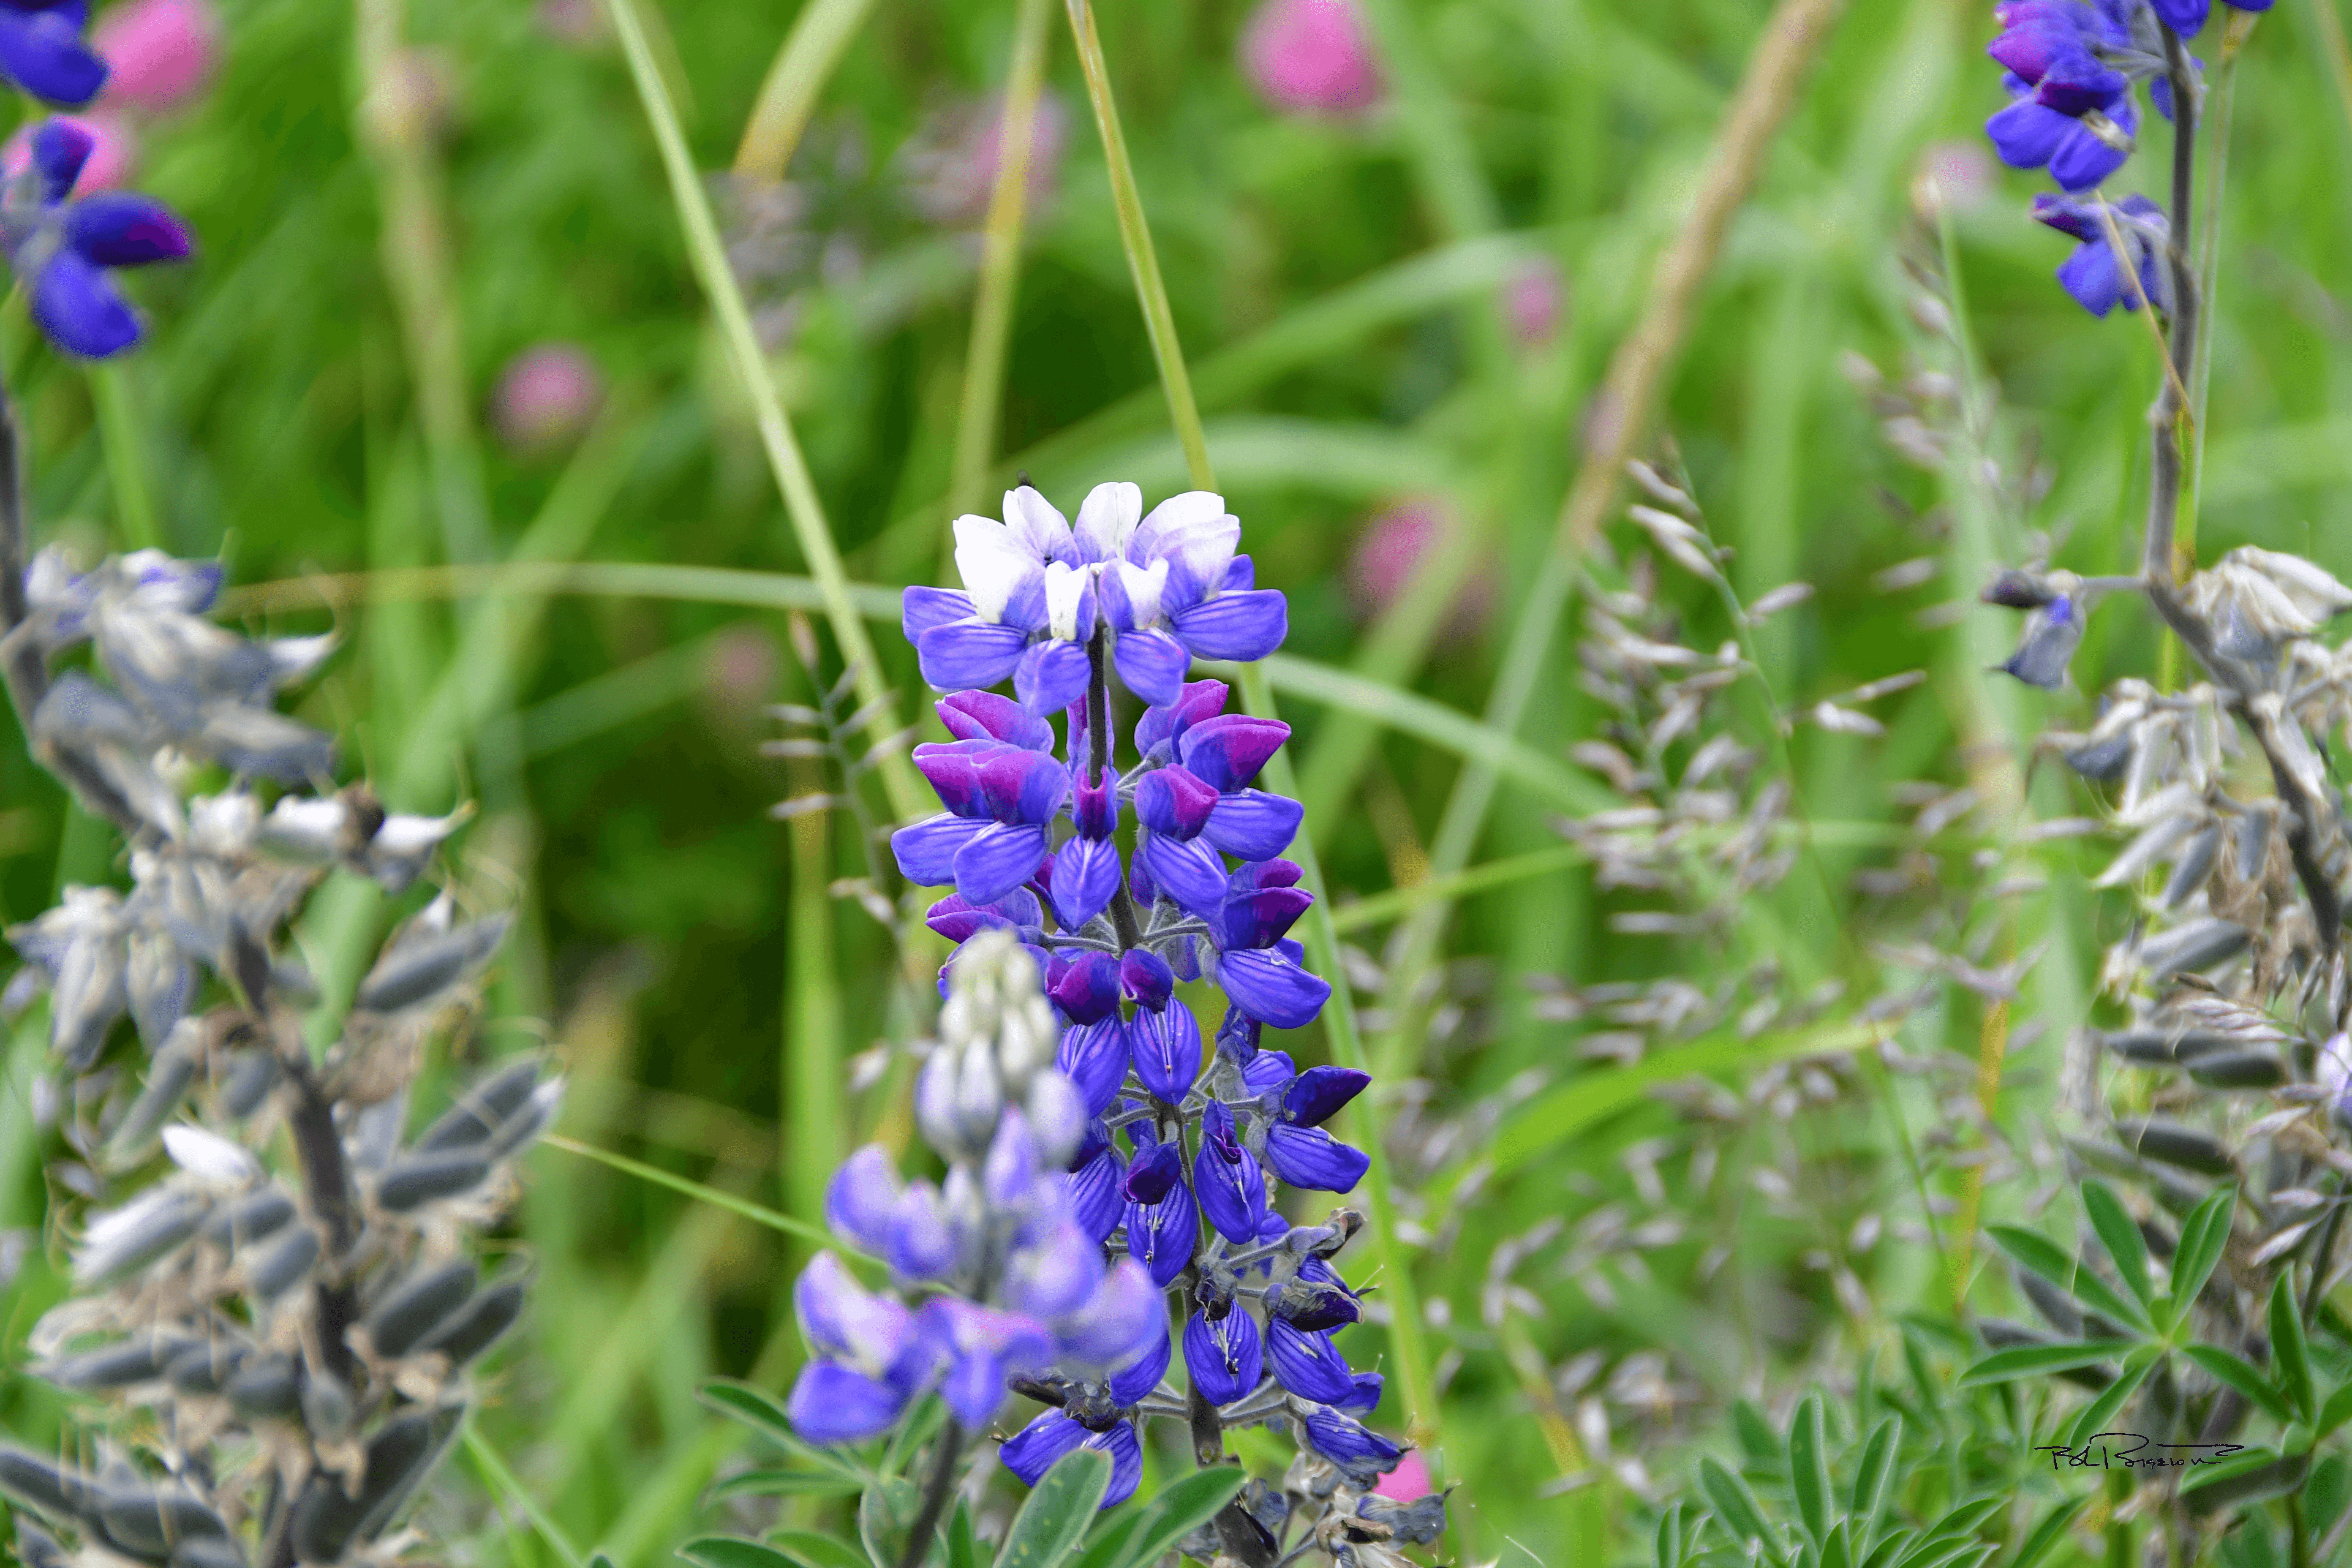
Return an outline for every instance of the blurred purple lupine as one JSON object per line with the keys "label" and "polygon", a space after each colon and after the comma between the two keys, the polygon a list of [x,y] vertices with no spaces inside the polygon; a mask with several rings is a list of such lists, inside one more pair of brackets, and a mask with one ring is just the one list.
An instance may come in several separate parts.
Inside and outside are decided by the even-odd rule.
{"label": "blurred purple lupine", "polygon": [[109,277],[111,269],[184,258],[192,249],[188,232],[174,214],[152,197],[113,192],[76,200],[70,195],[96,144],[88,130],[51,118],[34,132],[30,166],[0,187],[0,244],[30,295],[32,318],[55,345],[71,354],[92,359],[110,357],[135,345],[142,333],[138,318]]}
{"label": "blurred purple lupine", "polygon": [[[1290,731],[1278,721],[1227,712],[1223,682],[1184,680],[1192,657],[1253,659],[1275,651],[1287,628],[1284,595],[1258,588],[1221,497],[1193,491],[1144,514],[1136,486],[1103,485],[1087,497],[1074,528],[1031,487],[1007,495],[1004,521],[966,516],[956,524],[962,591],[908,588],[904,619],[928,679],[942,687],[1013,682],[1019,696],[955,689],[937,705],[951,740],[916,750],[944,810],[894,835],[893,851],[910,881],[957,889],[928,911],[931,926],[962,944],[943,970],[942,1039],[915,1090],[918,1125],[950,1165],[945,1182],[902,1184],[878,1148],[854,1155],[835,1178],[827,1214],[833,1229],[909,1286],[940,1291],[917,1310],[856,1285],[835,1261],[803,1281],[814,1363],[793,1404],[805,1436],[827,1441],[880,1432],[916,1397],[936,1387],[967,1430],[992,1415],[1007,1386],[1054,1407],[1002,1447],[1002,1462],[1031,1484],[1075,1447],[1101,1448],[1114,1462],[1106,1508],[1130,1496],[1141,1476],[1139,1428],[1153,1416],[1183,1421],[1193,1439],[1255,1424],[1289,1427],[1324,1506],[1345,1515],[1406,1451],[1358,1421],[1379,1404],[1381,1378],[1350,1369],[1332,1336],[1361,1316],[1356,1297],[1328,1263],[1363,1223],[1349,1209],[1303,1226],[1276,1212],[1281,1184],[1346,1194],[1370,1163],[1324,1127],[1370,1080],[1259,1047],[1262,1029],[1311,1024],[1331,994],[1286,932],[1313,901],[1286,859],[1302,808],[1256,782]],[[1112,672],[1150,704],[1133,720],[1131,762],[1122,767],[1109,700]],[[1203,979],[1224,994],[1225,1013],[1212,1045],[1177,985]],[[1171,1384],[1170,1305],[1182,1316],[1187,1388]]]}
{"label": "blurred purple lupine", "polygon": [[1265,0],[1248,23],[1241,46],[1242,63],[1253,86],[1270,106],[1292,113],[1332,114],[1364,110],[1381,101],[1385,88],[1368,27],[1353,0]]}
{"label": "blurred purple lupine", "polygon": [[2142,297],[2159,309],[2168,308],[2169,281],[2163,260],[2170,228],[2164,210],[2145,196],[2134,195],[2109,206],[2106,213],[2134,261],[2137,287],[2124,271],[2096,202],[2086,203],[2044,194],[2036,196],[2032,214],[2037,220],[2079,240],[2077,250],[2058,268],[2057,277],[2069,294],[2095,316],[2104,317],[2119,303],[2126,310],[2137,309]]}
{"label": "blurred purple lupine", "polygon": [[37,99],[67,106],[87,105],[107,82],[108,64],[81,37],[88,12],[84,0],[0,0],[0,75]]}

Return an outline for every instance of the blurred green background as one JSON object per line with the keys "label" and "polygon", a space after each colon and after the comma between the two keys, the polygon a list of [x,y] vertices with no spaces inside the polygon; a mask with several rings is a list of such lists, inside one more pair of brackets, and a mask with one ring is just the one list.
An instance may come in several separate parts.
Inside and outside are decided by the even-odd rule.
{"label": "blurred green background", "polygon": [[[772,822],[770,805],[815,785],[758,747],[781,732],[761,706],[814,691],[780,615],[723,604],[605,593],[513,600],[482,641],[448,599],[360,574],[532,552],[606,562],[805,570],[706,310],[627,69],[596,11],[565,0],[222,0],[219,69],[197,102],[138,122],[133,183],[186,214],[201,247],[192,265],[137,279],[150,346],[95,373],[38,347],[12,300],[0,342],[30,443],[37,538],[226,554],[256,627],[342,630],[349,647],[301,705],[398,810],[480,801],[463,874],[529,911],[470,1057],[558,1039],[576,1078],[564,1131],[771,1204],[807,1207],[804,1181],[888,1117],[888,1087],[812,1106],[787,1060],[840,1065],[888,1033],[889,933],[827,884],[866,868],[846,823]],[[1570,476],[1587,399],[1634,317],[1768,8],[1759,0],[1378,0],[1385,90],[1372,107],[1321,115],[1270,104],[1237,62],[1249,8],[1225,0],[1107,1],[1100,27],[1221,480],[1265,584],[1290,594],[1293,652],[1476,714]],[[1848,872],[1895,863],[1901,784],[1969,777],[1955,735],[2080,721],[2105,672],[2147,673],[2156,638],[2128,605],[2097,619],[2068,693],[1989,687],[2006,622],[1933,613],[1964,573],[1889,592],[1878,574],[1948,550],[2112,573],[2131,563],[2155,348],[2136,320],[2089,321],[2049,279],[2068,243],[2024,216],[2034,180],[1993,168],[1971,136],[2002,100],[1980,0],[1869,0],[1850,5],[1726,242],[1664,415],[1743,595],[1802,578],[1818,596],[1774,619],[1760,648],[1785,706],[1923,666],[1938,679],[1875,705],[1885,739],[1796,733],[1797,783],[1835,891],[1774,891],[1799,972],[1883,932]],[[1650,1100],[1567,1117],[1526,1162],[1416,1231],[1449,1447],[1478,1556],[1598,1563],[1638,1552],[1643,1487],[1675,1480],[1735,1396],[1769,1396],[1934,1296],[1908,1150],[1941,1127],[1932,1092],[1867,1090],[1867,1074],[1706,1139]],[[970,145],[1007,69],[1012,0],[879,0],[826,88],[781,198],[723,176],[794,6],[695,2],[644,7],[854,580],[891,585],[939,575],[985,183]],[[769,1233],[551,1148],[515,1228],[541,1270],[529,1342],[506,1352],[485,1429],[562,1527],[634,1568],[727,1511],[696,1505],[734,1442],[691,1394],[709,1373],[789,1374],[791,1258]],[[2257,541],[2351,572],[2352,82],[2312,0],[2283,0],[2247,50],[2230,158],[2200,553]],[[1101,479],[1184,489],[1066,34],[1056,17],[1048,76],[1048,169],[1023,255],[998,447],[1068,510]],[[1543,980],[1583,985],[1681,973],[1704,992],[1751,960],[1611,928],[1640,898],[1559,868],[1468,898],[1450,931],[1420,1079],[1389,1100],[1407,1178],[1433,1121],[1462,1117],[1454,1152],[1543,1086],[1609,1076]],[[1970,545],[1942,477],[1891,450],[1842,360],[1859,352],[1894,378],[1948,369],[1904,260],[1944,256],[1922,172],[1934,174],[2020,506]],[[1420,877],[1459,752],[1391,729],[1350,769],[1329,710],[1288,700],[1332,895],[1341,905]],[[66,882],[115,876],[114,847],[31,767],[13,730],[0,754],[0,916],[28,919]],[[2004,1116],[2046,1104],[2096,945],[2124,917],[2074,899],[2019,917],[2026,945],[2055,933]],[[455,1562],[551,1561],[460,1460],[424,1516]],[[27,1118],[34,1054],[19,1038],[0,1116],[0,1227],[41,1224],[45,1143]],[[556,342],[601,402],[524,433],[500,389],[518,355]],[[1422,647],[1379,613],[1429,550],[1473,562],[1464,604]],[[1594,721],[1563,637],[1521,738],[1555,760]],[[1559,799],[1507,780],[1478,860],[1557,847]],[[1954,986],[1907,1026],[1906,1049],[1976,1056],[1980,1005]],[[1357,922],[1359,1001],[1382,1019],[1386,924]],[[5,1297],[9,1357],[56,1282],[37,1258]],[[1711,595],[1669,574],[1696,647],[1731,635]],[[0,1381],[0,1418],[30,1436],[58,1418],[45,1394]],[[788,973],[832,981],[809,1010],[787,1011]],[[912,658],[877,626],[891,677],[911,692]],[[2109,190],[2156,188],[2146,153]],[[1953,1204],[1958,1171],[1931,1172],[1929,1203]]]}

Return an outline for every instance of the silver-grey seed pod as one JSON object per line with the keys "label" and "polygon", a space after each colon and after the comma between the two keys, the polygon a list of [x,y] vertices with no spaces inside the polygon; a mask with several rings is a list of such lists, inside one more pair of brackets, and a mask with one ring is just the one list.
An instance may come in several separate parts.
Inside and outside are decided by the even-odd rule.
{"label": "silver-grey seed pod", "polygon": [[73,1516],[86,1490],[77,1476],[49,1460],[13,1446],[0,1445],[0,1493],[54,1518]]}
{"label": "silver-grey seed pod", "polygon": [[2025,1269],[2012,1268],[2012,1278],[2038,1313],[2063,1338],[2073,1340],[2084,1337],[2084,1315],[2061,1289]]}
{"label": "silver-grey seed pod", "polygon": [[2209,1030],[2179,1031],[2145,1027],[2111,1032],[2105,1038],[2110,1051],[2137,1065],[2154,1067],[2177,1066],[2232,1049],[2231,1037]]}
{"label": "silver-grey seed pod", "polygon": [[2189,1074],[2196,1082],[2210,1088],[2243,1090],[2273,1089],[2286,1082],[2289,1077],[2284,1062],[2274,1053],[2260,1051],[2240,1051],[2204,1057],[2189,1065]]}
{"label": "silver-grey seed pod", "polygon": [[2085,779],[2095,782],[2113,782],[2122,777],[2131,759],[2136,739],[2130,731],[2125,731],[2108,739],[2091,742],[2063,753],[2063,759],[2071,769]]}
{"label": "silver-grey seed pod", "polygon": [[125,982],[130,1009],[137,1030],[151,1055],[162,1048],[174,1026],[185,1014],[197,980],[194,968],[162,931],[134,931],[129,939]]}
{"label": "silver-grey seed pod", "polygon": [[364,1322],[378,1354],[394,1358],[404,1356],[462,1307],[476,1289],[479,1268],[470,1260],[460,1260],[436,1268],[418,1270],[401,1281],[367,1314]]}
{"label": "silver-grey seed pod", "polygon": [[489,1075],[463,1092],[453,1106],[429,1126],[412,1146],[416,1152],[434,1152],[472,1147],[488,1142],[530,1099],[537,1084],[541,1063],[534,1057]]}
{"label": "silver-grey seed pod", "polygon": [[315,1440],[331,1440],[344,1437],[352,1425],[354,1410],[352,1391],[341,1378],[326,1373],[311,1373],[301,1381],[299,1402],[304,1423]]}
{"label": "silver-grey seed pod", "polygon": [[228,1342],[193,1345],[173,1358],[165,1370],[165,1378],[176,1393],[193,1395],[206,1395],[219,1393],[245,1362],[249,1352],[245,1347]]}
{"label": "silver-grey seed pod", "polygon": [[2200,971],[2236,956],[2248,947],[2252,934],[2245,926],[2218,919],[2198,920],[2147,940],[2138,953],[2140,963],[2159,977],[2179,973]]}
{"label": "silver-grey seed pod", "polygon": [[391,1013],[434,1003],[454,989],[488,961],[503,940],[511,921],[502,914],[387,952],[359,986],[354,1001],[357,1009],[376,1013]]}
{"label": "silver-grey seed pod", "polygon": [[2227,1147],[2209,1135],[2168,1120],[2150,1119],[2117,1121],[2116,1131],[2126,1147],[2146,1159],[2205,1174],[2220,1176],[2231,1173],[2235,1167]]}
{"label": "silver-grey seed pod", "polygon": [[321,1255],[322,1246],[316,1233],[305,1226],[297,1226],[256,1250],[245,1261],[246,1282],[249,1292],[266,1301],[277,1299],[307,1279]]}
{"label": "silver-grey seed pod", "polygon": [[196,1499],[180,1491],[155,1491],[134,1486],[108,1486],[98,1489],[84,1514],[111,1545],[127,1553],[153,1563],[166,1560],[174,1542],[195,1538],[226,1539],[229,1533],[226,1523],[215,1511]]}
{"label": "silver-grey seed pod", "polygon": [[204,1224],[198,1235],[205,1244],[234,1252],[275,1235],[296,1217],[296,1205],[291,1196],[277,1187],[264,1187],[220,1207]]}
{"label": "silver-grey seed pod", "polygon": [[538,1084],[520,1108],[499,1127],[484,1151],[493,1162],[507,1161],[521,1152],[554,1121],[562,1103],[565,1082],[561,1078]]}
{"label": "silver-grey seed pod", "polygon": [[453,1366],[463,1366],[486,1351],[520,1319],[527,1298],[527,1282],[518,1279],[481,1290],[418,1344],[419,1350],[436,1351],[446,1356]]}
{"label": "silver-grey seed pod", "polygon": [[1390,1528],[1393,1539],[1422,1545],[1433,1543],[1446,1529],[1445,1493],[1434,1492],[1408,1502],[1373,1495],[1364,1496],[1358,1504],[1358,1517]]}
{"label": "silver-grey seed pod", "polygon": [[291,1360],[279,1354],[253,1357],[223,1384],[223,1393],[238,1413],[250,1417],[287,1417],[296,1415],[300,1407],[299,1376]]}
{"label": "silver-grey seed pod", "polygon": [[134,1221],[107,1228],[100,1244],[87,1247],[76,1259],[75,1272],[79,1282],[88,1285],[107,1285],[163,1259],[190,1240],[213,1206],[208,1200],[194,1193],[174,1194],[142,1210]]}
{"label": "silver-grey seed pod", "polygon": [[394,1213],[408,1212],[434,1201],[460,1195],[480,1185],[489,1176],[490,1162],[477,1154],[459,1151],[404,1158],[387,1169],[379,1184],[377,1197],[383,1207]]}
{"label": "silver-grey seed pod", "polygon": [[198,1063],[196,1057],[175,1045],[158,1054],[151,1063],[145,1086],[109,1140],[110,1153],[120,1161],[142,1152],[178,1109],[196,1077]]}
{"label": "silver-grey seed pod", "polygon": [[80,1392],[99,1392],[127,1387],[162,1377],[171,1362],[194,1343],[177,1337],[152,1337],[127,1341],[73,1356],[40,1370],[39,1375],[55,1384]]}
{"label": "silver-grey seed pod", "polygon": [[335,1563],[353,1542],[366,1541],[387,1526],[430,1469],[458,1425],[463,1407],[451,1407],[430,1413],[413,1411],[393,1418],[367,1445],[364,1476],[358,1496],[347,1495],[335,1479],[315,1473],[294,1503],[289,1534],[299,1562],[313,1564]]}
{"label": "silver-grey seed pod", "polygon": [[2250,810],[2239,818],[2234,834],[2234,870],[2239,880],[2251,883],[2260,879],[2266,860],[2273,816],[2268,810]]}
{"label": "silver-grey seed pod", "polygon": [[2200,889],[2210,877],[2215,865],[2221,840],[2221,827],[2215,826],[2200,830],[2189,843],[2176,861],[2163,890],[2162,902],[2167,909],[2177,909]]}
{"label": "silver-grey seed pod", "polygon": [[266,1049],[254,1049],[236,1054],[221,1081],[218,1099],[221,1110],[233,1120],[244,1120],[258,1110],[279,1079],[279,1067],[273,1054]]}

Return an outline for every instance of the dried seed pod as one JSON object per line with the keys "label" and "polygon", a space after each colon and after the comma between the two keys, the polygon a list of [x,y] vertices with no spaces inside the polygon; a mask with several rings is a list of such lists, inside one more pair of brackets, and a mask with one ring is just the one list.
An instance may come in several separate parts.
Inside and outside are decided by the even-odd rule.
{"label": "dried seed pod", "polygon": [[78,1510],[86,1490],[75,1474],[25,1450],[0,1444],[0,1492],[51,1517],[72,1517]]}
{"label": "dried seed pod", "polygon": [[144,1089],[109,1139],[109,1154],[119,1163],[142,1152],[176,1110],[194,1080],[199,1064],[195,1051],[188,1048],[184,1038],[166,1047],[151,1062]]}
{"label": "dried seed pod", "polygon": [[2161,901],[2166,909],[2177,909],[2198,892],[2210,879],[2216,862],[2221,834],[2220,826],[2216,825],[2205,828],[2191,838],[2176,861],[2162,893]]}
{"label": "dried seed pod", "polygon": [[2240,881],[2252,883],[2260,880],[2266,859],[2273,816],[2266,808],[2247,811],[2239,820],[2234,836],[2235,874]]}
{"label": "dried seed pod", "polygon": [[505,936],[511,921],[503,914],[388,950],[360,985],[354,1000],[355,1008],[373,1013],[389,1013],[435,1004],[488,960]]}
{"label": "dried seed pod", "polygon": [[185,1013],[196,984],[196,969],[181,954],[173,942],[162,931],[134,931],[128,940],[125,982],[129,1008],[141,1038],[151,1054],[160,1049]]}
{"label": "dried seed pod", "polygon": [[236,1054],[222,1081],[217,1100],[222,1112],[233,1120],[244,1120],[257,1111],[279,1079],[279,1067],[274,1056],[267,1049],[255,1049]]}
{"label": "dried seed pod", "polygon": [[271,1237],[297,1216],[294,1200],[280,1189],[266,1186],[220,1207],[202,1226],[198,1236],[206,1244],[234,1252]]}
{"label": "dried seed pod", "polygon": [[2034,1308],[2058,1334],[2066,1339],[2084,1338],[2084,1316],[2063,1291],[2029,1271],[2013,1268],[2011,1272],[2015,1282]]}
{"label": "dried seed pod", "polygon": [[367,1445],[364,1478],[357,1496],[346,1494],[334,1477],[316,1473],[307,1482],[292,1510],[289,1536],[299,1562],[320,1565],[338,1562],[351,1544],[370,1539],[389,1524],[457,1429],[464,1407],[454,1405],[430,1413],[412,1411],[393,1418]]}
{"label": "dried seed pod", "polygon": [[222,1392],[238,1414],[257,1417],[285,1417],[296,1415],[300,1407],[300,1377],[291,1359],[274,1353],[252,1358],[224,1383]]}
{"label": "dried seed pod", "polygon": [[2252,932],[2242,924],[2219,919],[2206,919],[2190,922],[2147,940],[2139,946],[2138,962],[2158,977],[2174,973],[2200,971],[2232,958],[2244,951],[2252,941]]}
{"label": "dried seed pod", "polygon": [[364,1323],[377,1353],[391,1358],[404,1356],[467,1301],[476,1289],[479,1268],[469,1259],[416,1272],[401,1281],[367,1314]]}
{"label": "dried seed pod", "polygon": [[2112,1032],[2105,1037],[2108,1049],[2136,1065],[2154,1067],[2178,1066],[2231,1049],[2233,1043],[2231,1037],[2213,1031],[2194,1029],[2184,1032],[2146,1027]]}
{"label": "dried seed pod", "polygon": [[54,1538],[21,1513],[15,1520],[16,1539],[15,1551],[24,1568],[73,1568],[73,1559]]}
{"label": "dried seed pod", "polygon": [[2289,1076],[2284,1062],[2273,1053],[2255,1051],[2224,1053],[2205,1057],[2189,1064],[2189,1076],[2205,1087],[2227,1089],[2268,1089],[2286,1082]]}
{"label": "dried seed pod", "polygon": [[246,1285],[250,1292],[265,1301],[277,1299],[306,1279],[319,1260],[323,1248],[317,1234],[306,1226],[297,1226],[257,1250],[245,1264]]}
{"label": "dried seed pod", "polygon": [[2135,737],[2127,729],[2107,739],[2095,741],[2062,752],[2062,758],[2071,769],[2088,781],[2111,784],[2123,776],[2131,760],[2135,743]]}
{"label": "dried seed pod", "polygon": [[220,1393],[244,1363],[249,1353],[245,1347],[226,1342],[193,1345],[173,1358],[165,1370],[165,1377],[176,1393],[200,1395]]}
{"label": "dried seed pod", "polygon": [[2051,587],[2029,573],[2012,568],[2001,570],[1979,593],[1980,602],[2015,610],[2035,610],[2051,604],[2057,595]]}
{"label": "dried seed pod", "polygon": [[160,1563],[168,1557],[175,1542],[197,1538],[226,1539],[229,1532],[222,1517],[196,1499],[178,1491],[152,1491],[134,1487],[107,1487],[98,1489],[83,1514],[113,1546],[131,1555]]}
{"label": "dried seed pod", "polygon": [[40,1370],[39,1375],[52,1384],[82,1393],[120,1389],[161,1377],[173,1361],[194,1342],[181,1338],[156,1338],[129,1341],[76,1355]]}
{"label": "dried seed pod", "polygon": [[463,1366],[488,1349],[520,1319],[526,1299],[527,1280],[514,1279],[480,1291],[417,1345],[417,1349],[442,1352],[453,1366]]}
{"label": "dried seed pod", "polygon": [[378,1185],[377,1201],[388,1211],[404,1214],[432,1201],[460,1195],[478,1186],[488,1178],[491,1163],[484,1157],[461,1151],[404,1158],[388,1168]]}
{"label": "dried seed pod", "polygon": [[86,1284],[110,1284],[168,1256],[190,1239],[212,1208],[211,1202],[194,1193],[158,1191],[91,1223],[73,1268],[78,1281]]}
{"label": "dried seed pod", "polygon": [[470,1088],[414,1142],[414,1152],[423,1153],[471,1148],[486,1142],[528,1101],[538,1081],[541,1062],[535,1057],[499,1070]]}
{"label": "dried seed pod", "polygon": [[2232,1173],[2236,1167],[2227,1147],[2209,1135],[2168,1120],[2150,1118],[2118,1121],[2115,1127],[2125,1146],[2145,1159],[2206,1174],[2220,1176]]}

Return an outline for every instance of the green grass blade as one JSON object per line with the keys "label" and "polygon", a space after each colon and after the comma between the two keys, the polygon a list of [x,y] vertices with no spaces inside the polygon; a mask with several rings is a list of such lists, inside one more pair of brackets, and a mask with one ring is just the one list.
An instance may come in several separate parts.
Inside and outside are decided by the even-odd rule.
{"label": "green grass blade", "polygon": [[1173,426],[1195,489],[1214,489],[1215,484],[1197,405],[1129,158],[1089,0],[1066,0],[1066,7],[1091,109],[1106,156],[1120,239],[1144,315],[1146,329]]}
{"label": "green grass blade", "polygon": [[623,1173],[667,1188],[767,1227],[824,1246],[834,1245],[834,1238],[824,1229],[747,1200],[631,1159],[559,1135],[548,1134],[540,1141],[546,1145],[596,1161]]}
{"label": "green grass blade", "polygon": [[953,457],[949,518],[981,510],[990,465],[996,447],[1006,359],[1022,246],[1033,142],[1047,48],[1051,0],[1017,0],[1012,59],[1001,113],[997,165],[984,237],[977,296],[964,371]]}
{"label": "green grass blade", "polygon": [[150,448],[131,380],[137,362],[120,359],[90,363],[87,367],[89,390],[114,504],[121,544],[126,550],[163,547],[165,541],[156,508],[150,469]]}
{"label": "green grass blade", "polygon": [[1486,863],[1444,878],[1428,879],[1337,907],[1331,913],[1333,931],[1342,934],[1378,926],[1409,914],[1434,900],[1452,900],[1584,865],[1588,858],[1580,847],[1570,845]]}
{"label": "green grass blade", "polygon": [[494,1492],[502,1493],[522,1511],[541,1536],[569,1568],[583,1568],[583,1557],[566,1533],[521,1484],[505,1461],[469,1418],[463,1436],[470,1458]]}
{"label": "green grass blade", "polygon": [[[731,268],[704,186],[635,11],[636,0],[604,0],[656,139],[695,269],[712,307],[730,363],[751,403],[765,454],[783,498],[803,558],[820,587],[831,628],[844,660],[855,667],[861,704],[897,706],[850,591],[812,478],[752,328],[747,304]],[[908,819],[929,810],[930,799],[902,752],[887,758],[880,771],[894,815]]]}
{"label": "green grass blade", "polygon": [[782,180],[823,90],[873,8],[875,0],[815,0],[801,8],[761,88],[732,166],[737,176],[766,184]]}

